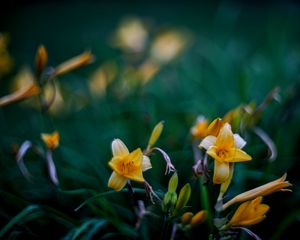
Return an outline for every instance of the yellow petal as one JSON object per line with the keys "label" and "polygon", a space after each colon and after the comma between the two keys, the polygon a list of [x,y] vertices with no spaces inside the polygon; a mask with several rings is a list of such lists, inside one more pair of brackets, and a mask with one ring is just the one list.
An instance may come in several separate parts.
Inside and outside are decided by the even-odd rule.
{"label": "yellow petal", "polygon": [[216,119],[211,123],[210,124],[207,128],[206,134],[205,134],[206,136],[210,135],[217,136],[219,134],[220,130],[224,124],[221,118],[218,118]]}
{"label": "yellow petal", "polygon": [[141,166],[142,164],[143,156],[144,156],[140,148],[137,148],[137,149],[133,151],[128,155],[128,159],[132,159],[130,160],[133,161],[136,167],[137,166]]}
{"label": "yellow petal", "polygon": [[142,166],[142,170],[143,172],[148,170],[152,168],[151,162],[149,157],[144,155],[143,154]]}
{"label": "yellow petal", "polygon": [[247,210],[247,209],[251,203],[252,202],[249,201],[242,203],[237,209],[234,214],[230,221],[229,222],[230,225],[235,225],[239,224],[240,221],[245,217],[245,213]]}
{"label": "yellow petal", "polygon": [[207,154],[216,160],[220,162],[223,162],[223,160],[218,156],[217,152],[218,150],[216,146],[211,146],[211,148],[210,146],[206,152]]}
{"label": "yellow petal", "polygon": [[245,221],[240,221],[238,225],[243,226],[249,226],[254,225],[260,222],[265,219],[265,216],[259,216],[254,218],[243,220]]}
{"label": "yellow petal", "polygon": [[223,163],[218,161],[214,161],[214,173],[213,180],[214,184],[221,184],[225,182],[228,178],[230,175],[229,164],[225,162]]}
{"label": "yellow petal", "polygon": [[234,169],[234,165],[232,162],[230,165],[229,163],[230,173],[228,179],[223,183],[221,184],[220,191],[220,197],[222,198],[224,194],[227,190],[232,180]]}
{"label": "yellow petal", "polygon": [[114,171],[113,172],[110,177],[108,183],[108,187],[112,188],[116,191],[120,191],[126,184],[127,182],[127,178],[120,175]]}
{"label": "yellow petal", "polygon": [[201,148],[203,148],[207,150],[208,149],[215,144],[216,140],[216,137],[211,135],[206,137],[201,141],[201,142],[199,146]]}
{"label": "yellow petal", "polygon": [[113,139],[112,146],[112,152],[114,157],[123,156],[125,156],[129,154],[129,151],[125,144],[119,139],[115,139],[114,141]]}
{"label": "yellow petal", "polygon": [[220,132],[217,137],[216,142],[216,146],[218,146],[224,148],[230,148],[234,146],[234,139],[233,134],[231,130],[231,126],[227,123],[226,122],[222,128],[221,128]]}
{"label": "yellow petal", "polygon": [[128,160],[133,162],[133,165],[128,172],[124,174],[124,176],[133,180],[141,182],[144,182],[144,180],[142,172],[142,166],[143,154],[140,148],[138,148],[129,154],[126,158]]}
{"label": "yellow petal", "polygon": [[225,158],[224,161],[233,162],[241,162],[248,161],[252,159],[252,157],[242,150],[241,150],[237,148],[232,148],[227,152],[229,152],[229,156],[226,160]]}

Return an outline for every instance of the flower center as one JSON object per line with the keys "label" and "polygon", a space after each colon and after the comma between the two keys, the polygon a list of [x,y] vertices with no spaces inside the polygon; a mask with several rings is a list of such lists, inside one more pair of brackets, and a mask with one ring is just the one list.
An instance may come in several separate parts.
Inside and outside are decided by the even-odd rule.
{"label": "flower center", "polygon": [[229,155],[228,151],[223,149],[222,149],[218,151],[217,154],[221,159],[226,159]]}
{"label": "flower center", "polygon": [[126,159],[122,159],[124,160],[120,161],[119,167],[120,171],[124,174],[127,174],[133,171],[135,167],[134,162],[131,160],[129,160],[125,158]]}

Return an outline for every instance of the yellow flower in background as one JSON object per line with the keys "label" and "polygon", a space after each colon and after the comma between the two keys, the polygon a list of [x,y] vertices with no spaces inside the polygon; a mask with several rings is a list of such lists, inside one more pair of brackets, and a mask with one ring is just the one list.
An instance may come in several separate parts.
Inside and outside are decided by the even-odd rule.
{"label": "yellow flower in background", "polygon": [[0,33],[0,77],[10,72],[13,66],[13,60],[9,53],[7,49],[7,47],[9,40],[7,35],[5,34]]}
{"label": "yellow flower in background", "polygon": [[286,189],[284,188],[292,186],[292,184],[285,180],[287,176],[286,172],[282,177],[278,179],[268,183],[261,186],[245,192],[238,195],[223,205],[223,210],[227,208],[233,204],[250,200],[255,198],[259,196],[265,196],[278,191],[293,191],[290,189]]}
{"label": "yellow flower in background", "polygon": [[203,139],[199,146],[204,148],[207,150],[206,153],[215,159],[214,164],[214,173],[213,182],[216,184],[221,184],[225,182],[230,176],[230,168],[229,163],[248,161],[252,159],[247,153],[240,149],[245,146],[246,142],[237,134],[233,134],[231,130],[231,126],[226,122],[221,129],[217,137],[210,135]]}
{"label": "yellow flower in background", "polygon": [[191,129],[191,134],[194,139],[202,139],[207,136],[206,134],[208,126],[209,126],[208,121],[205,117],[201,115],[200,117],[199,115],[196,121],[196,123]]}
{"label": "yellow flower in background", "polygon": [[260,197],[258,197],[253,200],[242,203],[237,209],[233,216],[229,222],[229,223],[224,226],[224,229],[227,229],[231,227],[235,227],[250,226],[258,223],[265,219],[265,215],[267,211],[268,211],[270,207],[269,206],[265,204],[261,204],[262,199],[261,195]]}
{"label": "yellow flower in background", "polygon": [[33,83],[26,87],[24,87],[8,95],[4,96],[1,98],[0,99],[0,107],[10,104],[14,103],[15,102],[24,100],[32,97],[35,96],[40,93],[40,88],[35,84]]}
{"label": "yellow flower in background", "polygon": [[115,139],[112,143],[112,148],[113,158],[109,161],[109,165],[113,171],[108,182],[108,186],[119,192],[126,184],[128,179],[140,182],[144,182],[144,180],[142,172],[152,168],[149,157],[144,156],[140,148],[130,152],[124,143],[119,139]]}
{"label": "yellow flower in background", "polygon": [[145,25],[140,19],[136,18],[127,18],[122,21],[115,34],[114,44],[118,47],[128,51],[135,52],[140,52],[144,50],[148,39],[148,33],[147,29]]}
{"label": "yellow flower in background", "polygon": [[169,62],[175,59],[187,46],[190,40],[190,38],[189,34],[174,30],[169,30],[159,34],[154,40],[151,47],[150,52],[150,58],[154,61],[159,63],[160,64],[164,64]]}
{"label": "yellow flower in background", "polygon": [[59,146],[60,135],[59,135],[58,131],[54,131],[54,132],[50,134],[43,133],[42,132],[41,137],[48,149],[53,150]]}
{"label": "yellow flower in background", "polygon": [[62,75],[69,72],[79,68],[86,65],[90,63],[94,60],[94,57],[90,51],[86,51],[81,54],[70,59],[60,64],[60,65],[55,68],[55,72],[54,75],[57,76]]}

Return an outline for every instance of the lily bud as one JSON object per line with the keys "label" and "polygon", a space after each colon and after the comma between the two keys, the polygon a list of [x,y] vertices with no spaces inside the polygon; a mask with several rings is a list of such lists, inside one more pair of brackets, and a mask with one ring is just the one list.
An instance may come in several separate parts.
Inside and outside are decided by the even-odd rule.
{"label": "lily bud", "polygon": [[174,172],[174,173],[170,179],[169,181],[168,188],[168,192],[176,192],[177,187],[178,183],[178,176],[176,172]]}
{"label": "lily bud", "polygon": [[157,141],[159,138],[163,130],[163,121],[162,121],[158,123],[154,128],[151,134],[148,144],[148,146],[152,147]]}
{"label": "lily bud", "polygon": [[39,74],[43,71],[48,61],[48,55],[46,49],[42,44],[38,49],[36,53],[35,61],[35,65],[36,69]]}
{"label": "lily bud", "polygon": [[191,188],[189,183],[188,183],[184,185],[181,190],[179,194],[178,200],[176,204],[175,211],[175,213],[182,209],[184,207],[185,207],[190,197],[191,193]]}

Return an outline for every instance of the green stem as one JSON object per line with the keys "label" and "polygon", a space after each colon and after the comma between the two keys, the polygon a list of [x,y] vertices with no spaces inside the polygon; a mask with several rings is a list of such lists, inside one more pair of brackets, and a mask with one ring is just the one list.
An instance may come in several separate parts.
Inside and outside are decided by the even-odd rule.
{"label": "green stem", "polygon": [[200,192],[200,196],[201,202],[203,209],[207,211],[208,213],[208,221],[207,219],[209,229],[211,233],[213,230],[213,225],[212,212],[210,204],[208,190],[207,191],[207,186],[205,185],[204,184],[205,181],[204,176],[200,176],[199,178]]}

